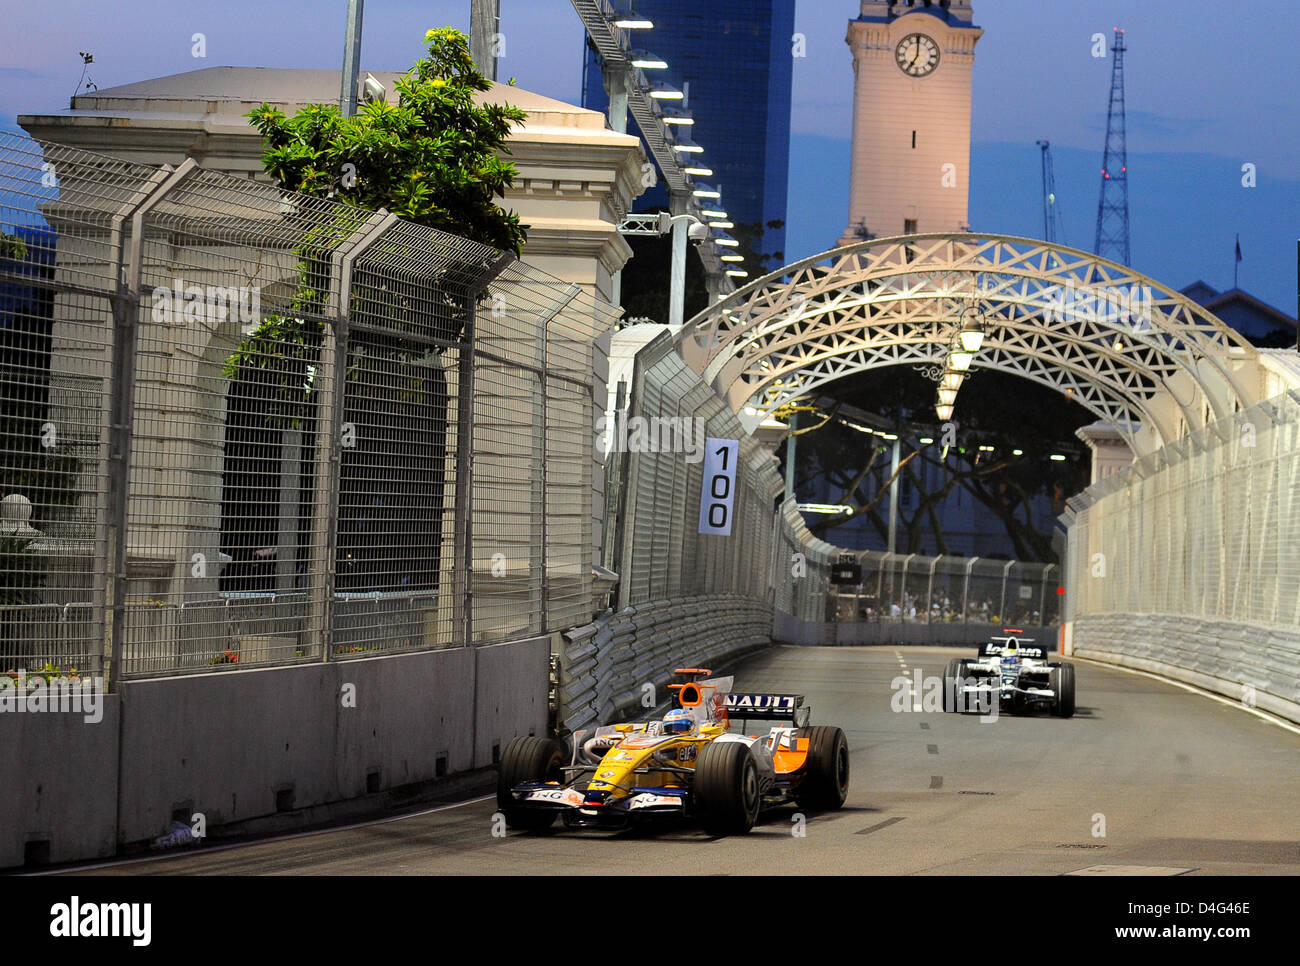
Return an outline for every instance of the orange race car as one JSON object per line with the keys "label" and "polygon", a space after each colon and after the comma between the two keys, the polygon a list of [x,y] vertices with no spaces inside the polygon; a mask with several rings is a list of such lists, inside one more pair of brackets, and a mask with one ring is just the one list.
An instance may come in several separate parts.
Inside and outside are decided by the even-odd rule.
{"label": "orange race car", "polygon": [[[732,678],[711,678],[709,669],[684,668],[674,671],[690,680],[670,686],[677,692],[676,705],[662,720],[612,725],[574,733],[571,754],[556,738],[516,737],[505,749],[499,768],[497,802],[510,827],[533,831],[549,827],[559,815],[567,826],[617,828],[664,818],[697,818],[712,834],[746,834],[762,810],[792,803],[809,810],[838,809],[846,799],[849,777],[849,749],[841,728],[808,725],[809,710],[800,694],[731,693]],[[751,735],[729,730],[732,721],[781,721],[764,735]]]}

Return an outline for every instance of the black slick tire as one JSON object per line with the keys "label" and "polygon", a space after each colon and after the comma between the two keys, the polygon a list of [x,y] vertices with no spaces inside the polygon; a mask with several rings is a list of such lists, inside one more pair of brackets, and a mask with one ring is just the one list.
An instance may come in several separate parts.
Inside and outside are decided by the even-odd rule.
{"label": "black slick tire", "polygon": [[948,662],[944,678],[944,692],[943,699],[945,712],[960,712],[962,708],[961,697],[958,693],[957,689],[964,670],[964,662],[959,659],[953,659]]}
{"label": "black slick tire", "polygon": [[1075,712],[1075,668],[1073,664],[1063,663],[1056,669],[1056,697],[1053,707],[1053,714],[1059,717],[1066,718],[1072,717]]}
{"label": "black slick tire", "polygon": [[805,767],[806,774],[794,792],[796,802],[800,807],[816,810],[838,810],[846,800],[849,781],[849,750],[844,732],[839,727],[825,726],[814,726],[806,730],[809,746]]}
{"label": "black slick tire", "polygon": [[498,770],[497,808],[504,814],[508,827],[528,831],[540,831],[551,826],[556,816],[556,810],[521,808],[516,805],[509,791],[518,783],[532,781],[563,781],[563,766],[565,762],[565,750],[563,744],[556,739],[534,736],[515,737],[507,746],[501,758]]}
{"label": "black slick tire", "polygon": [[700,750],[695,770],[694,791],[697,812],[706,830],[714,835],[736,835],[748,833],[756,822],[761,803],[757,764],[747,745],[742,742],[720,742],[714,741]]}

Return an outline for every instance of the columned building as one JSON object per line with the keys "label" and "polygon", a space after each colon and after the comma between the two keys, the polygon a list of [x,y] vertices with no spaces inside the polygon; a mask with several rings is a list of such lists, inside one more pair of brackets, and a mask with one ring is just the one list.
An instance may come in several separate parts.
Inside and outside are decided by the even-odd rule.
{"label": "columned building", "polygon": [[[249,67],[213,67],[75,95],[69,110],[43,115],[21,115],[18,122],[31,136],[147,164],[178,164],[190,157],[206,169],[268,181],[262,165],[263,140],[244,115],[265,102],[292,115],[306,105],[338,103],[340,71]],[[505,84],[497,84],[475,98],[479,104],[509,103],[528,112],[526,122],[512,128],[508,145],[519,176],[501,203],[530,227],[524,257],[530,264],[567,281],[576,282],[592,294],[612,302],[611,280],[632,253],[616,228],[642,190],[640,168],[645,159],[637,138],[607,130],[602,114]],[[361,71],[382,85],[387,101],[397,104],[396,71]]]}
{"label": "columned building", "polygon": [[[162,423],[179,412],[189,414],[191,437],[143,471],[168,480],[164,496],[140,498],[142,524],[133,531],[127,562],[130,593],[166,599],[184,585],[193,594],[189,554],[179,556],[171,506],[203,507],[203,526],[189,526],[183,538],[211,560],[223,560],[220,585],[215,566],[204,579],[202,593],[298,589],[293,567],[276,564],[290,558],[303,492],[292,469],[311,447],[297,429],[270,431],[258,410],[258,388],[229,379],[218,393],[197,389],[202,375],[234,348],[213,336],[203,345],[172,341],[153,350],[151,368],[141,368],[136,421]],[[613,278],[632,252],[616,228],[642,190],[641,171],[646,158],[636,137],[607,130],[603,115],[511,86],[496,84],[475,98],[480,104],[509,103],[527,112],[525,123],[512,128],[508,147],[519,176],[500,204],[517,212],[528,230],[524,261],[609,303]],[[341,76],[339,71],[216,67],[76,95],[67,111],[18,117],[32,137],[149,165],[178,165],[189,158],[208,170],[265,182],[262,140],[245,115],[265,102],[292,115],[305,105],[337,103]],[[63,371],[103,369],[102,346],[87,348],[78,326],[103,324],[75,301],[53,307],[53,345]],[[604,505],[604,474],[598,454],[592,454],[591,494],[577,501],[579,512],[589,505],[593,517],[592,564],[599,564]],[[597,413],[604,410],[610,329],[594,341],[590,390]],[[389,102],[397,104],[396,71],[362,72]],[[448,406],[447,379],[440,370],[428,376],[443,407]],[[208,272],[229,269],[219,250],[210,253]],[[66,260],[84,240],[63,239],[59,253]],[[271,509],[257,520],[246,507],[254,502]],[[446,438],[445,434],[423,448],[435,454]],[[255,553],[266,553],[267,566],[257,569]],[[200,339],[199,327],[189,328],[188,338]],[[366,590],[390,590],[371,581]],[[525,425],[531,417],[511,411]]]}

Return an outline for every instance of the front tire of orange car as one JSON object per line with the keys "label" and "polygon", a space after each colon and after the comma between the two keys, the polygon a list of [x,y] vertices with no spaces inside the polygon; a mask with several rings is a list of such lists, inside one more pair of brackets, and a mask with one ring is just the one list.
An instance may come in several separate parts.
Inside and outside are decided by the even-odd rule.
{"label": "front tire of orange car", "polygon": [[532,781],[552,781],[562,783],[565,758],[565,746],[556,739],[534,736],[515,737],[506,747],[498,766],[497,809],[504,814],[507,827],[527,831],[538,831],[551,827],[557,812],[551,809],[520,808],[509,791],[518,783]]}

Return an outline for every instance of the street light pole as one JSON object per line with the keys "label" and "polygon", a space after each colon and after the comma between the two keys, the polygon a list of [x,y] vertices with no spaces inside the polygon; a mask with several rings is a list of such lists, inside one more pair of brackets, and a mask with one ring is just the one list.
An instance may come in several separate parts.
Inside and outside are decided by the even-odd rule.
{"label": "street light pole", "polygon": [[795,472],[797,413],[791,413],[787,438],[786,453],[785,482],[785,499],[788,501],[795,498]]}
{"label": "street light pole", "polygon": [[488,79],[495,82],[497,78],[496,40],[499,35],[500,7],[500,0],[471,0],[471,25],[470,48],[471,57],[479,71]]}
{"label": "street light pole", "polygon": [[603,78],[609,101],[608,122],[612,131],[622,134],[627,134],[628,96],[628,78],[626,70],[603,68]]}
{"label": "street light pole", "polygon": [[340,108],[343,118],[355,116],[357,107],[359,70],[364,0],[348,0],[347,23],[340,100]]}
{"label": "street light pole", "polygon": [[699,221],[685,211],[690,196],[683,192],[672,192],[670,199],[672,217],[672,255],[670,285],[670,302],[669,325],[680,327],[684,322],[684,295],[687,246],[689,225],[687,221]]}
{"label": "street light pole", "polygon": [[898,516],[899,472],[901,438],[893,439],[891,466],[891,477],[889,494],[890,510],[888,536],[888,551],[892,556],[896,551],[896,539]]}

